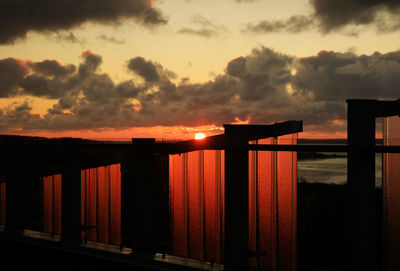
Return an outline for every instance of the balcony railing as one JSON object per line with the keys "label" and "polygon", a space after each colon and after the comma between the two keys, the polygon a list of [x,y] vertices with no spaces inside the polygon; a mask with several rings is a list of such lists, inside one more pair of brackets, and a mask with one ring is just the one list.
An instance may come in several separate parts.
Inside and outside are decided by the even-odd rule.
{"label": "balcony railing", "polygon": [[[288,122],[265,126],[249,125],[226,125],[224,135],[211,137],[204,140],[173,143],[157,142],[151,139],[137,139],[130,143],[119,144],[71,139],[51,140],[40,138],[16,137],[2,137],[2,149],[0,197],[0,222],[6,235],[19,236],[27,229],[46,234],[61,244],[75,243],[78,247],[88,241],[107,244],[123,249],[128,247],[134,255],[151,256],[154,261],[156,252],[170,260],[175,256],[174,264],[195,261],[203,268],[233,270],[300,270],[298,255],[303,255],[297,239],[299,232],[310,234],[310,229],[298,228],[298,213],[302,216],[302,224],[306,214],[298,209],[297,172],[297,152],[314,151],[330,151],[348,153],[348,185],[338,194],[345,195],[343,208],[349,208],[344,220],[337,223],[346,236],[340,236],[344,251],[350,243],[350,251],[340,261],[339,268],[369,263],[367,270],[393,270],[399,263],[400,240],[398,233],[399,190],[398,177],[400,121],[396,118],[388,118],[384,127],[384,146],[375,146],[373,141],[355,141],[349,137],[348,145],[297,145],[297,132],[301,131],[301,122]],[[384,153],[383,176],[383,198],[379,197],[375,188],[375,153]],[[372,114],[364,127],[362,121],[357,124],[361,128],[352,134],[362,139],[364,131],[375,133],[375,118],[392,114],[386,111],[381,114]],[[365,107],[364,101],[355,101],[356,106]],[[359,259],[364,254],[369,256],[363,263]]]}

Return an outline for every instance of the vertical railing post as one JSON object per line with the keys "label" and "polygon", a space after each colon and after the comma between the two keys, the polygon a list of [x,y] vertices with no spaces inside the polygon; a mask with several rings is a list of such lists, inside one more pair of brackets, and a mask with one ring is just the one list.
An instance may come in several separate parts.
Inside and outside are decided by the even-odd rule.
{"label": "vertical railing post", "polygon": [[131,152],[129,152],[121,163],[121,228],[122,246],[132,247],[132,230],[134,221],[132,207],[133,209],[133,184],[134,180],[133,163],[133,156]]}
{"label": "vertical railing post", "polygon": [[400,114],[400,100],[390,101],[368,100],[351,100],[347,100],[348,106],[348,180],[350,212],[349,213],[349,259],[350,263],[349,270],[379,270],[382,266],[380,260],[382,244],[378,243],[378,234],[382,234],[382,232],[377,232],[381,222],[377,217],[375,183],[375,118],[392,116]]}
{"label": "vertical railing post", "polygon": [[371,109],[362,102],[348,102],[348,169],[348,174],[349,224],[349,270],[377,270],[376,235],[375,176],[375,154],[374,150],[375,140],[375,118],[373,109]]}
{"label": "vertical railing post", "polygon": [[224,264],[225,270],[239,270],[244,271],[249,269],[249,245],[248,241],[249,237],[248,192],[248,150],[239,147],[248,144],[246,130],[234,125],[224,125],[225,131],[225,142],[226,146],[225,155],[225,247]]}
{"label": "vertical railing post", "polygon": [[6,197],[6,221],[5,230],[10,233],[22,234],[24,228],[25,204],[25,198],[30,195],[25,195],[26,191],[25,187],[27,179],[27,175],[29,174],[28,159],[27,155],[28,151],[25,149],[27,146],[23,144],[22,140],[14,139],[16,140],[10,140],[6,145],[7,161],[6,184],[7,182]]}
{"label": "vertical railing post", "polygon": [[80,139],[66,139],[63,143],[62,151],[61,155],[63,155],[64,159],[62,167],[62,194],[61,198],[62,202],[62,233],[61,240],[64,242],[80,243],[81,239],[81,176],[80,153]]}
{"label": "vertical railing post", "polygon": [[156,200],[155,179],[155,163],[153,146],[154,148],[155,139],[151,138],[132,139],[134,151],[133,152],[133,169],[134,177],[132,193],[133,203],[133,211],[132,215],[134,220],[133,225],[133,237],[132,250],[133,254],[140,255],[150,254],[154,253],[155,220],[155,215],[156,211],[155,204]]}

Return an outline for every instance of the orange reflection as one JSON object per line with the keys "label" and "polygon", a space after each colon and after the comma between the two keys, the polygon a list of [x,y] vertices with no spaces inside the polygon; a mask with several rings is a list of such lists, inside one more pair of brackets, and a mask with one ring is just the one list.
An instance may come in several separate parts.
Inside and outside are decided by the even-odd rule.
{"label": "orange reflection", "polygon": [[[400,161],[400,153],[384,153],[383,174],[384,207],[385,213],[384,212],[385,230],[384,228],[385,236],[385,241],[386,259],[387,270],[396,270],[400,265],[400,237],[399,233],[400,223],[400,206],[399,202],[400,196],[400,173],[399,169]],[[400,132],[400,119],[397,117],[390,117],[385,120],[384,127],[384,145],[391,146],[400,145],[400,140],[399,136]]]}
{"label": "orange reflection", "polygon": [[[93,241],[113,244],[117,245],[121,245],[121,181],[120,164],[116,164],[81,171],[81,224],[90,227],[88,230],[82,232],[82,238]],[[62,191],[61,192],[62,174],[42,177],[43,185],[43,231],[57,235],[61,235]],[[0,195],[3,195],[3,187],[1,187]],[[3,220],[0,215],[0,223]],[[2,202],[4,197],[1,197]]]}
{"label": "orange reflection", "polygon": [[82,237],[92,241],[107,243],[118,245],[121,243],[121,183],[120,164],[115,164],[102,167],[93,168],[81,171],[81,224],[90,227],[87,231],[82,233]]}
{"label": "orange reflection", "polygon": [[214,262],[222,262],[223,240],[223,187],[224,177],[223,170],[224,168],[222,151],[197,151],[176,155],[170,155],[170,187],[171,195],[170,199],[172,228],[173,238],[172,248],[175,255]]}
{"label": "orange reflection", "polygon": [[59,175],[48,176],[42,177],[43,185],[43,196],[44,204],[43,209],[44,207],[43,214],[43,232],[53,233],[55,235],[61,235],[61,184],[62,178],[61,174],[57,174]]}
{"label": "orange reflection", "polygon": [[[172,229],[173,234],[172,241],[173,254],[180,256],[219,263],[223,263],[224,239],[224,151],[217,151],[205,150],[170,156],[170,198]],[[296,265],[296,200],[297,168],[296,153],[290,152],[250,151],[249,157],[249,250],[266,253],[256,258],[250,258],[251,267],[258,267],[262,270],[293,270]],[[298,135],[290,135],[274,139],[263,139],[251,144],[296,144]]]}

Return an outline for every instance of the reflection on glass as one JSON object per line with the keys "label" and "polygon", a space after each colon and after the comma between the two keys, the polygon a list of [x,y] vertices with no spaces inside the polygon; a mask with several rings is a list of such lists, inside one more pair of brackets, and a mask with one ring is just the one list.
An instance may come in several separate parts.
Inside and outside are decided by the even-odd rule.
{"label": "reflection on glass", "polygon": [[[260,270],[296,270],[296,226],[297,204],[297,158],[296,153],[292,152],[260,151],[251,151],[249,157],[249,242],[250,250],[256,252],[257,256],[250,259],[251,266],[256,267]],[[256,142],[250,142],[254,144],[297,144],[297,135],[280,136],[278,139],[263,139]]]}
{"label": "reflection on glass", "polygon": [[[293,152],[277,152],[277,177],[278,188],[276,204],[277,204],[277,219],[278,223],[277,227],[278,233],[277,239],[278,249],[277,247],[278,270],[296,270],[296,244],[297,206],[297,155]],[[280,137],[278,139],[278,144],[297,144],[297,134]]]}
{"label": "reflection on glass", "polygon": [[[170,156],[170,194],[172,245],[173,254],[180,256],[219,263],[223,263],[224,225],[224,152],[207,150],[186,153]],[[250,265],[261,270],[296,270],[296,245],[297,157],[295,153],[291,152],[259,151],[249,151],[249,249],[255,256],[249,258]],[[274,139],[266,139],[250,142],[250,144],[297,144],[297,134]]]}
{"label": "reflection on glass", "polygon": [[57,175],[49,176],[42,177],[43,187],[43,232],[50,233],[57,235],[61,235],[61,178],[62,180],[61,173]]}
{"label": "reflection on glass", "polygon": [[223,175],[223,151],[211,151],[205,150],[186,153],[179,155],[170,155],[170,195],[171,217],[173,242],[172,249],[175,255],[213,262],[222,262],[223,237],[223,184],[224,180]]}
{"label": "reflection on glass", "polygon": [[[400,231],[399,233],[400,225],[400,181],[400,154],[396,153],[387,153],[384,155],[383,172],[384,194],[384,209],[385,211],[384,216],[385,230],[384,228],[385,236],[385,260],[386,270],[398,270],[400,267]],[[384,145],[390,146],[391,145],[400,145],[400,117],[387,117],[384,123]]]}
{"label": "reflection on glass", "polygon": [[115,164],[102,167],[93,168],[81,171],[81,223],[86,226],[86,230],[82,232],[82,238],[93,241],[114,244],[118,246],[121,242],[121,185],[120,164]]}
{"label": "reflection on glass", "polygon": [[[102,167],[93,168],[81,171],[81,225],[85,226],[85,230],[82,233],[82,239],[118,245],[121,243],[121,181],[120,164],[115,164]],[[43,190],[43,218],[42,231],[48,233],[55,235],[62,235],[62,230],[61,225],[62,191],[61,186],[62,178],[61,174],[50,176],[41,177]]]}

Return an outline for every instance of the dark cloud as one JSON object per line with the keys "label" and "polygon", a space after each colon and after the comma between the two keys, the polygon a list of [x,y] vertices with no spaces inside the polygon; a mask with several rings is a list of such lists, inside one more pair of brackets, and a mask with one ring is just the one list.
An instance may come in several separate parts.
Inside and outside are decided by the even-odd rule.
{"label": "dark cloud", "polygon": [[[227,63],[226,70],[208,82],[193,84],[186,80],[180,79],[175,82],[176,77],[159,63],[139,57],[135,57],[127,62],[127,68],[141,76],[144,80],[138,81],[134,79],[116,83],[108,74],[99,72],[101,63],[101,57],[88,51],[83,53],[82,61],[78,69],[68,68],[73,66],[63,65],[53,60],[35,62],[12,59],[0,60],[0,77],[9,79],[2,97],[15,97],[20,96],[53,98],[59,101],[42,116],[33,113],[29,102],[11,105],[0,109],[0,128],[2,132],[17,129],[24,131],[35,129],[44,130],[63,130],[140,127],[157,125],[170,126],[180,125],[191,126],[231,123],[238,119],[248,120],[252,123],[269,123],[294,119],[304,120],[305,131],[344,131],[346,118],[346,99],[351,98],[390,99],[398,98],[398,87],[400,83],[400,52],[376,53],[369,55],[357,55],[351,52],[344,53],[323,51],[314,56],[298,58],[280,53],[265,47],[253,49],[250,54],[233,59]],[[54,72],[48,71],[49,67],[54,67]],[[5,69],[1,65],[14,68]]]}
{"label": "dark cloud", "polygon": [[160,76],[157,70],[155,65],[150,61],[146,61],[143,57],[138,57],[131,59],[128,64],[128,68],[136,73],[141,76],[141,77],[148,82],[156,82],[160,80]]}
{"label": "dark cloud", "polygon": [[316,26],[314,18],[311,16],[304,16],[296,15],[284,20],[266,21],[266,20],[259,22],[256,24],[250,23],[245,26],[244,32],[249,31],[247,32],[262,33],[268,33],[283,32],[296,33],[309,30],[315,28]]}
{"label": "dark cloud", "polygon": [[12,43],[18,39],[24,38],[29,31],[44,32],[56,32],[62,30],[67,30],[78,26],[86,22],[93,22],[105,24],[118,24],[124,19],[134,19],[139,23],[150,27],[167,23],[167,19],[162,15],[160,11],[152,7],[151,1],[145,0],[59,0],[55,1],[51,0],[2,0],[0,3],[0,44]]}
{"label": "dark cloud", "polygon": [[112,43],[117,44],[124,44],[125,42],[125,40],[123,39],[117,39],[116,37],[103,35],[100,35],[96,37],[97,39]]}
{"label": "dark cloud", "polygon": [[67,42],[77,44],[83,44],[83,41],[77,37],[71,32],[67,33],[56,33],[56,41],[59,42]]}
{"label": "dark cloud", "polygon": [[34,72],[45,76],[64,77],[76,71],[74,70],[76,69],[74,65],[70,65],[64,66],[62,64],[55,60],[45,60],[41,62],[28,62],[27,64]]}
{"label": "dark cloud", "polygon": [[217,32],[215,30],[211,29],[198,29],[186,28],[182,28],[177,32],[180,34],[185,34],[197,36],[206,38],[210,38],[218,36]]}
{"label": "dark cloud", "polygon": [[60,80],[56,79],[51,79],[35,74],[33,74],[26,77],[21,81],[20,85],[23,89],[25,94],[32,95],[38,97],[43,97],[52,99],[61,97],[63,94],[63,84]]}
{"label": "dark cloud", "polygon": [[82,77],[86,77],[96,72],[102,62],[102,57],[98,55],[96,55],[89,51],[86,51],[81,54],[84,60],[84,61],[79,67],[79,73]]}
{"label": "dark cloud", "polygon": [[380,12],[386,12],[393,15],[397,15],[400,10],[400,2],[396,0],[321,0],[310,0],[310,3],[314,9],[314,15],[322,23],[320,26],[323,32],[328,32],[340,28],[347,25],[366,25],[375,22]]}
{"label": "dark cloud", "polygon": [[247,23],[242,32],[265,33],[284,32],[295,33],[312,30],[315,30],[325,34],[334,31],[340,31],[347,27],[350,27],[350,34],[354,36],[358,35],[356,27],[361,26],[371,26],[375,27],[376,31],[380,33],[385,32],[392,32],[400,30],[400,1],[396,0],[309,0],[313,12],[308,15],[294,15],[287,19],[275,20],[265,20],[255,23]]}
{"label": "dark cloud", "polygon": [[228,29],[225,26],[218,24],[212,22],[203,16],[198,14],[195,14],[191,19],[192,24],[193,24],[197,26],[195,28],[189,27],[182,28],[177,32],[180,34],[185,34],[197,36],[207,38],[211,38],[225,36],[229,33]]}
{"label": "dark cloud", "polygon": [[[240,57],[229,62],[227,66],[227,73],[232,76],[240,79],[243,86],[239,94],[243,100],[260,100],[277,95],[280,97],[280,91],[285,89],[285,85],[291,81],[291,68],[292,58],[288,56],[280,54],[267,48],[263,48],[262,50],[253,50],[252,54],[246,57]],[[280,98],[284,100],[284,96]]]}
{"label": "dark cloud", "polygon": [[342,53],[322,51],[316,56],[300,59],[296,75],[293,82],[296,89],[300,92],[312,96],[314,100],[333,101],[342,101],[349,98],[394,98],[399,95],[398,88],[400,84],[400,51],[384,54],[377,52],[369,56],[365,55],[358,56],[353,53]]}
{"label": "dark cloud", "polygon": [[164,68],[163,66],[156,62],[146,60],[142,57],[136,57],[129,60],[127,65],[128,69],[134,72],[143,78],[147,83],[151,84],[163,82],[168,82],[169,79],[176,78],[176,74]]}
{"label": "dark cloud", "polygon": [[27,68],[22,61],[12,58],[8,58],[0,60],[0,98],[7,97],[15,95],[18,89],[19,83],[23,80],[24,76],[29,72]]}

